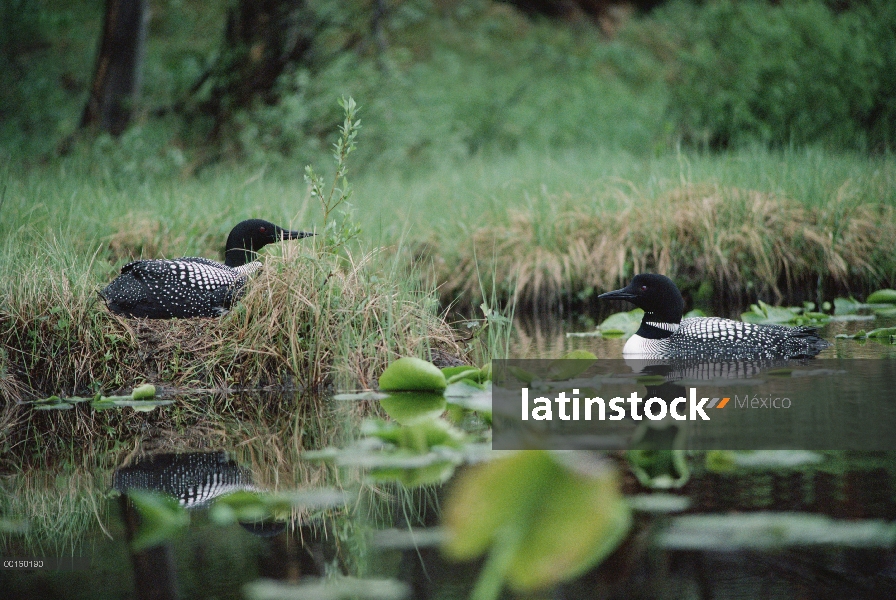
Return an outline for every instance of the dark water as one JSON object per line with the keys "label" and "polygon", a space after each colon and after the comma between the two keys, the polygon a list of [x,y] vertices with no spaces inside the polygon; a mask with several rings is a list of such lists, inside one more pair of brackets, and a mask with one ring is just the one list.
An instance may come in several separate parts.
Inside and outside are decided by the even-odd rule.
{"label": "dark water", "polygon": [[[558,358],[573,350],[588,350],[601,359],[613,359],[621,356],[625,340],[621,338],[605,339],[598,336],[590,337],[579,337],[583,334],[591,334],[599,321],[586,316],[563,319],[556,316],[545,315],[537,317],[525,316],[515,318],[512,358]],[[841,334],[851,335],[881,327],[894,327],[896,319],[879,317],[872,320],[830,322],[819,329],[821,336],[832,342],[832,346],[821,353],[818,358],[896,358],[896,345],[871,340],[863,341],[836,338]]]}
{"label": "dark water", "polygon": [[[468,598],[483,563],[448,561],[438,549],[444,533],[439,527],[445,488],[433,485],[410,489],[396,483],[365,483],[361,472],[303,460],[303,450],[352,444],[373,404],[309,398],[288,394],[233,398],[193,397],[176,399],[177,418],[141,418],[138,434],[119,440],[113,430],[89,447],[77,440],[53,444],[53,455],[41,456],[46,439],[36,435],[26,447],[6,448],[0,487],[0,554],[4,558],[79,559],[52,570],[0,570],[0,598],[316,598],[361,597]],[[896,455],[888,452],[848,453],[772,452],[719,457],[687,455],[689,477],[683,485],[663,490],[646,488],[618,455],[622,489],[638,509],[627,541],[602,564],[531,598],[896,598]],[[624,340],[568,335],[593,331],[594,321],[584,318],[517,318],[513,355],[520,358],[555,358],[575,349],[587,349],[601,358],[619,358]],[[347,508],[303,508],[301,503],[259,520],[224,519],[211,508],[220,496],[233,491],[263,492],[323,488],[351,491]],[[129,541],[139,534],[140,517],[127,494],[140,489],[165,492],[185,508],[191,522],[151,549],[136,551]],[[822,358],[894,358],[896,345],[834,338],[895,323],[878,319],[873,322],[835,322],[822,329],[822,335],[835,342]],[[339,574],[378,580],[359,583],[342,580],[342,592],[314,585]],[[26,455],[31,468],[18,468],[14,462]],[[731,461],[733,466],[718,469],[711,461]],[[57,418],[80,418],[75,409]],[[41,434],[56,437],[71,428]],[[280,585],[310,585],[297,591]]]}

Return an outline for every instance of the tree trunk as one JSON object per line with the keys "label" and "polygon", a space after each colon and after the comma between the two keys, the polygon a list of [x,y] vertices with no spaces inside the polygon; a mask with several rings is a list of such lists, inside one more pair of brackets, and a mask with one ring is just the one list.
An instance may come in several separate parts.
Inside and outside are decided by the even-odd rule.
{"label": "tree trunk", "polygon": [[306,60],[315,33],[315,16],[304,0],[241,0],[228,13],[222,57],[211,73],[213,84],[209,100],[203,103],[202,111],[215,117],[211,138],[216,138],[235,110],[248,107],[255,98],[274,103],[274,88],[278,78],[289,63],[300,63]]}
{"label": "tree trunk", "polygon": [[144,57],[148,15],[148,0],[107,0],[104,26],[96,68],[89,99],[85,107],[80,127],[97,127],[114,135],[120,135],[129,124],[141,85],[141,74]]}

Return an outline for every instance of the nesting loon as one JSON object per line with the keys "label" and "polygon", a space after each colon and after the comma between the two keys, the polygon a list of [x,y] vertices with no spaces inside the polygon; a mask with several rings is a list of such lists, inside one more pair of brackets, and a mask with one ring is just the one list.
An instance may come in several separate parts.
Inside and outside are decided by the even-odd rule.
{"label": "nesting loon", "polygon": [[118,277],[99,293],[111,312],[128,317],[141,317],[159,319],[222,316],[242,294],[248,275],[260,268],[262,263],[253,260],[257,251],[267,244],[288,239],[300,239],[314,234],[298,231],[289,231],[261,219],[251,219],[238,223],[230,233],[225,245],[225,264],[199,257],[187,257],[171,260],[140,260],[125,264]]}
{"label": "nesting loon", "polygon": [[626,343],[623,350],[623,357],[719,360],[792,359],[813,357],[830,344],[818,336],[815,327],[790,327],[775,325],[760,325],[713,317],[682,318],[684,307],[683,296],[670,278],[656,274],[638,274],[626,288],[601,294],[598,298],[627,300],[645,311],[640,328]]}

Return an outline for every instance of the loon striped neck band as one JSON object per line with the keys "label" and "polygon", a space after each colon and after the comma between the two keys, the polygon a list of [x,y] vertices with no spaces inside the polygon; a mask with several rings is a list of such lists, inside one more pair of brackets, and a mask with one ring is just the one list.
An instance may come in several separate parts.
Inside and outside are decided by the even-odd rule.
{"label": "loon striped neck band", "polygon": [[675,323],[653,322],[649,322],[645,321],[645,324],[649,326],[667,331],[672,333],[676,333],[680,328],[680,324]]}

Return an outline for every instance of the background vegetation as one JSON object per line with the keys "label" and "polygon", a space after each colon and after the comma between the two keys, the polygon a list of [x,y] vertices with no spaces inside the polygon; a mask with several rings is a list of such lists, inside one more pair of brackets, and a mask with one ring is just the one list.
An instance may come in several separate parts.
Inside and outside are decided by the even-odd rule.
{"label": "background vegetation", "polygon": [[[387,302],[438,295],[442,307],[476,308],[485,290],[539,309],[589,304],[597,293],[643,270],[660,270],[676,278],[690,300],[713,303],[720,312],[751,301],[817,301],[896,284],[893,220],[896,168],[891,152],[896,126],[892,89],[896,88],[896,9],[881,0],[853,1],[596,3],[558,12],[545,3],[504,3],[481,0],[271,2],[310,43],[288,59],[272,86],[237,95],[242,70],[225,77],[235,55],[253,61],[252,48],[234,42],[233,21],[240,2],[176,0],[152,3],[141,92],[130,127],[118,137],[79,126],[93,72],[104,13],[97,3],[11,0],[0,8],[0,276],[3,282],[0,322],[20,336],[31,324],[85,323],[82,311],[102,311],[91,293],[136,256],[218,255],[226,232],[241,218],[260,217],[306,229],[322,226],[322,213],[309,196],[303,166],[323,164],[342,116],[336,98],[349,95],[358,100],[363,128],[348,173],[356,192],[348,209],[362,229],[349,251],[366,266],[362,280],[381,290],[403,281]],[[296,277],[326,276],[327,268],[306,264]]]}

